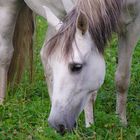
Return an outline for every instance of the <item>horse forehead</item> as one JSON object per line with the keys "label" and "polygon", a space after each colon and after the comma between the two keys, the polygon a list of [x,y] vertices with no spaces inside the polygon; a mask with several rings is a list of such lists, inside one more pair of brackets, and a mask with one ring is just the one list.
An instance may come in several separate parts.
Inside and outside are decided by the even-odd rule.
{"label": "horse forehead", "polygon": [[80,56],[78,55],[83,56],[84,56],[91,52],[92,48],[95,47],[94,42],[91,38],[90,34],[87,32],[86,35],[82,36],[83,35],[77,34],[75,36],[75,40],[73,42],[73,47],[74,57],[76,57],[76,58]]}

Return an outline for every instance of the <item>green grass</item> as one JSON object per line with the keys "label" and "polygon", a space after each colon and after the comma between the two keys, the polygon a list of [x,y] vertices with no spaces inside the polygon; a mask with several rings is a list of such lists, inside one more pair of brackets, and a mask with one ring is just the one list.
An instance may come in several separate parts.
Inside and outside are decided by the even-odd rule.
{"label": "green grass", "polygon": [[113,40],[109,48],[106,49],[105,56],[107,66],[107,70],[106,77],[104,84],[100,90],[97,97],[95,113],[96,120],[95,125],[91,126],[91,128],[85,128],[84,123],[84,117],[83,112],[78,121],[78,129],[72,133],[68,133],[62,137],[51,128],[48,125],[47,119],[50,111],[50,103],[46,85],[43,73],[43,70],[40,58],[40,49],[43,43],[47,26],[45,22],[42,18],[37,18],[37,27],[36,40],[34,46],[35,57],[34,68],[34,77],[32,85],[29,82],[28,73],[26,72],[22,81],[20,85],[15,89],[10,89],[6,98],[4,105],[0,107],[0,140],[84,140],[89,139],[94,140],[140,140],[140,77],[140,44],[139,42],[134,53],[132,68],[132,73],[130,86],[128,94],[127,113],[128,123],[128,127],[124,127],[120,124],[118,119],[115,115],[116,94],[114,80],[114,75],[116,66],[117,42],[116,38]]}

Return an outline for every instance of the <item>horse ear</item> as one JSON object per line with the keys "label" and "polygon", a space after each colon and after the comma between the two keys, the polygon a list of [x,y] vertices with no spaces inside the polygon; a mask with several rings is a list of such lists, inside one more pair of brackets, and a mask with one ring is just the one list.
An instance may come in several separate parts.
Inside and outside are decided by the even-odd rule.
{"label": "horse ear", "polygon": [[77,27],[81,32],[83,36],[87,31],[88,29],[89,24],[88,26],[88,21],[86,15],[82,12],[81,11],[77,19]]}
{"label": "horse ear", "polygon": [[59,30],[60,26],[61,28],[62,22],[62,21],[56,17],[52,11],[46,6],[43,6],[46,16],[46,18],[48,22],[48,24],[52,26],[57,30]]}

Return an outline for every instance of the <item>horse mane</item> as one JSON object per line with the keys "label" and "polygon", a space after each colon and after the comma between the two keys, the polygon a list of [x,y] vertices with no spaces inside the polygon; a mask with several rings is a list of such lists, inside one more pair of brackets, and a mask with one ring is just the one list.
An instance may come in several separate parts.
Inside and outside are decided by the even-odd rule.
{"label": "horse mane", "polygon": [[[77,24],[76,26],[78,15],[79,17],[80,12],[82,12],[86,15],[89,25],[89,32],[97,47],[99,52],[103,54],[104,50],[106,44],[111,37],[113,31],[114,32],[118,32],[120,24],[120,18],[123,1],[124,0],[78,0],[75,7],[73,9],[70,13],[69,12],[63,22],[64,23],[61,27],[57,34],[47,42],[47,56],[48,56],[55,52],[55,51],[61,43],[61,48],[64,55],[65,56],[69,56],[71,53],[73,49],[72,48],[72,44],[75,37],[76,29]],[[63,37],[63,42],[62,40]]]}

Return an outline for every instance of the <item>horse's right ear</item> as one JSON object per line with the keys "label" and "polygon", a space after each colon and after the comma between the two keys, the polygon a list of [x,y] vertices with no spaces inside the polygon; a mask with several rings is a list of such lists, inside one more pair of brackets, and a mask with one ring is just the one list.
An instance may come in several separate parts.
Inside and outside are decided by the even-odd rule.
{"label": "horse's right ear", "polygon": [[81,11],[77,19],[77,29],[80,30],[81,34],[84,35],[87,31],[89,27],[88,20],[87,21],[87,16],[82,12]]}
{"label": "horse's right ear", "polygon": [[46,6],[43,6],[43,8],[45,12],[46,18],[48,22],[48,24],[52,26],[57,30],[59,30],[60,26],[61,28],[62,22],[62,21],[56,17],[52,11]]}

